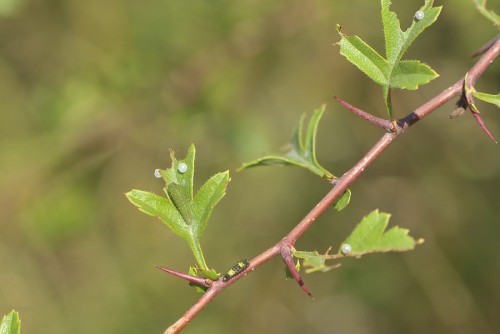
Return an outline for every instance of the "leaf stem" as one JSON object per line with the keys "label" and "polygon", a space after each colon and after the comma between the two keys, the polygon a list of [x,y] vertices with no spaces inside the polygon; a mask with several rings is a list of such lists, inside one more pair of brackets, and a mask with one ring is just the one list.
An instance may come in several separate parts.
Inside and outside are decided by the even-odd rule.
{"label": "leaf stem", "polygon": [[205,270],[209,270],[208,266],[205,261],[201,246],[198,238],[192,237],[185,240],[187,241],[198,264],[201,269]]}

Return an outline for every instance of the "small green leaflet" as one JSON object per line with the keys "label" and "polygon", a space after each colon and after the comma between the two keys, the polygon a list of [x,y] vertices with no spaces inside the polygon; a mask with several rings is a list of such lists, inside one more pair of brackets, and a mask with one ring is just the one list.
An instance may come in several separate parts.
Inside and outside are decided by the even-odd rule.
{"label": "small green leaflet", "polygon": [[10,313],[4,316],[0,324],[0,334],[19,334],[20,332],[20,321],[18,312],[14,310],[13,309]]}
{"label": "small green leaflet", "polygon": [[[396,226],[386,231],[390,216],[388,213],[381,213],[376,209],[369,214],[359,223],[351,234],[341,245],[350,245],[350,252],[345,256],[351,256],[358,257],[367,253],[397,251],[406,251],[413,250],[416,245],[423,243],[423,239],[416,240],[412,237],[408,235],[408,230]],[[341,248],[338,253],[341,254]]]}
{"label": "small green leaflet", "polygon": [[307,273],[318,272],[316,271],[326,272],[332,269],[336,268],[340,266],[340,263],[332,266],[326,266],[325,261],[330,259],[339,258],[333,254],[329,256],[328,252],[331,250],[331,246],[324,254],[320,254],[316,251],[299,251],[293,250],[293,256],[300,259],[304,259],[302,265],[307,268],[305,271]]}
{"label": "small green leaflet", "polygon": [[382,86],[387,113],[392,120],[393,114],[391,99],[391,89],[403,89],[414,90],[436,78],[438,74],[429,66],[416,60],[401,60],[402,56],[418,35],[435,22],[441,11],[441,7],[432,7],[434,0],[426,0],[424,6],[419,9],[423,15],[422,20],[414,19],[410,27],[404,33],[400,27],[400,22],[395,13],[389,10],[391,0],[381,0],[381,14],[385,38],[386,58],[382,57],[379,53],[357,36],[348,36],[342,33],[340,25],[336,27],[342,39],[337,43],[340,47],[340,53],[369,77],[377,83]]}
{"label": "small green leaflet", "polygon": [[492,22],[493,22],[496,27],[500,29],[500,16],[496,14],[493,10],[488,10],[486,7],[487,0],[473,0],[477,9],[481,14]]}
{"label": "small green leaflet", "polygon": [[351,197],[351,193],[350,189],[346,189],[339,199],[333,204],[333,208],[338,211],[340,212],[342,210],[349,204]]}
{"label": "small green leaflet", "polygon": [[200,189],[197,194],[193,197],[193,189],[195,146],[190,145],[186,158],[182,160],[177,160],[173,151],[171,152],[172,166],[168,169],[159,171],[166,184],[164,191],[167,197],[162,197],[150,192],[135,189],[125,194],[130,202],[138,207],[140,211],[160,219],[175,233],[186,240],[200,268],[204,270],[209,270],[204,258],[200,243],[200,239],[203,233],[213,208],[225,194],[226,186],[230,180],[228,171],[216,174],[209,179]]}
{"label": "small green leaflet", "polygon": [[354,257],[358,258],[365,254],[371,253],[392,252],[399,252],[413,250],[416,245],[423,243],[423,239],[416,240],[412,237],[408,235],[408,230],[397,227],[394,227],[386,231],[390,216],[388,213],[381,213],[377,210],[375,210],[363,218],[353,231],[349,237],[344,241],[336,254],[329,254],[331,247],[324,254],[320,254],[316,251],[298,251],[294,249],[292,251],[294,257],[303,260],[302,265],[305,269],[306,273],[319,272],[317,271],[325,272],[338,267],[340,264],[328,266],[324,263],[328,260],[337,260],[347,257]]}
{"label": "small green leaflet", "polygon": [[500,94],[496,94],[496,95],[479,92],[472,92],[473,96],[485,102],[493,104],[500,108]]}
{"label": "small green leaflet", "polygon": [[290,148],[288,151],[283,154],[276,154],[265,156],[243,164],[239,169],[240,170],[256,166],[273,165],[292,165],[302,167],[307,169],[314,173],[331,181],[335,178],[329,171],[324,168],[317,162],[315,149],[317,128],[320,120],[325,110],[325,104],[321,108],[314,110],[307,127],[306,133],[304,139],[303,132],[305,114],[302,115],[292,138]]}

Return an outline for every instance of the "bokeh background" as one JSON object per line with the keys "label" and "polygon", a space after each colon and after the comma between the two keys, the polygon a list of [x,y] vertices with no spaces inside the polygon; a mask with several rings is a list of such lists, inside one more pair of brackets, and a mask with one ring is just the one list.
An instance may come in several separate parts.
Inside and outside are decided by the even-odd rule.
{"label": "bokeh background", "polygon": [[[22,320],[22,333],[161,333],[200,297],[184,283],[153,268],[154,263],[185,271],[194,261],[185,243],[158,221],[137,211],[122,195],[134,187],[161,193],[162,183],[153,177],[154,168],[170,166],[169,147],[182,157],[191,142],[197,145],[195,187],[216,172],[230,169],[232,178],[227,194],[215,210],[202,240],[209,265],[223,272],[241,258],[251,258],[282,238],[328,190],[330,185],[311,174],[294,168],[258,168],[236,173],[235,169],[243,162],[280,148],[289,138],[300,115],[327,103],[327,110],[318,131],[318,160],[338,176],[355,163],[383,133],[349,113],[331,101],[335,95],[379,116],[385,115],[380,88],[338,54],[336,24],[340,23],[347,34],[357,34],[383,53],[383,40],[378,1],[162,0],[57,1],[1,0],[0,13],[0,314],[19,309]],[[427,241],[412,253],[375,255],[344,262],[342,267],[328,273],[305,275],[305,281],[317,299],[312,302],[293,281],[285,280],[281,260],[274,259],[221,294],[186,329],[185,333],[500,333],[500,283],[500,149],[483,134],[469,114],[451,121],[447,117],[453,106],[451,102],[404,134],[353,186],[352,204],[341,213],[327,212],[297,244],[297,249],[325,251],[331,245],[336,250],[358,220],[375,208],[392,214],[391,224],[409,228],[414,236]],[[407,58],[422,59],[442,75],[419,91],[394,93],[396,114],[401,117],[458,80],[474,62],[470,55],[495,35],[495,29],[475,11],[470,0],[435,1],[445,7],[437,23],[425,32],[410,49]],[[393,8],[406,28],[423,1],[394,1]],[[478,82],[477,89],[492,93],[498,92],[500,67],[497,62]],[[493,106],[477,103],[492,133],[500,139],[500,113]],[[499,13],[498,1],[489,2]]]}

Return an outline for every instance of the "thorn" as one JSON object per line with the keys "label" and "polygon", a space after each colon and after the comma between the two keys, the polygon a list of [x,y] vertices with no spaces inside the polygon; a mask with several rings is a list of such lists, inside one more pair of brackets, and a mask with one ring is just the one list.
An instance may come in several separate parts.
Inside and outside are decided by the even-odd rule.
{"label": "thorn", "polygon": [[[375,116],[368,113],[360,109],[355,107],[343,100],[337,97],[334,97],[338,103],[345,107],[356,115],[368,121],[377,126],[382,128],[388,132],[394,132],[397,125],[396,121],[393,120],[392,122]],[[396,123],[396,126],[393,124]]]}
{"label": "thorn", "polygon": [[498,143],[491,133],[488,129],[485,123],[480,115],[479,111],[475,105],[473,96],[473,92],[475,92],[475,90],[468,78],[468,73],[466,73],[464,80],[463,94],[462,99],[464,99],[463,103],[465,103],[468,107],[477,123],[478,123],[480,127],[486,134],[490,139],[496,143]]}
{"label": "thorn", "polygon": [[492,141],[496,144],[498,143],[497,140],[496,140],[488,129],[485,123],[481,117],[479,113],[475,112],[471,107],[470,110],[474,118],[479,125],[480,127]]}
{"label": "thorn", "polygon": [[479,49],[472,54],[471,57],[472,58],[483,54],[491,48],[496,42],[500,37],[500,35],[498,35],[484,45]]}
{"label": "thorn", "polygon": [[207,288],[211,286],[212,282],[210,279],[194,276],[184,273],[180,272],[167,268],[157,265],[155,265],[155,267],[169,274],[174,276],[185,280],[189,282],[197,284]]}
{"label": "thorn", "polygon": [[282,250],[281,255],[289,271],[292,276],[302,289],[310,298],[314,300],[314,298],[311,293],[306,286],[299,274],[296,268],[294,263],[292,253],[291,255],[290,249],[285,246]]}

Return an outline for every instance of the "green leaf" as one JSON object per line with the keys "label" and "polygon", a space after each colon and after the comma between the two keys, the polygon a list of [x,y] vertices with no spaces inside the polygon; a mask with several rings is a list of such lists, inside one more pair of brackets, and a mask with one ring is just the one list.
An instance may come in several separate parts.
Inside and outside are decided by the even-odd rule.
{"label": "green leaf", "polygon": [[370,78],[382,86],[386,108],[389,118],[393,117],[391,98],[391,89],[395,88],[404,89],[416,89],[421,85],[425,84],[437,77],[437,73],[428,66],[417,61],[401,61],[403,55],[418,35],[429,26],[435,22],[441,11],[441,7],[432,7],[433,0],[426,0],[424,6],[419,9],[424,15],[421,20],[414,19],[410,27],[404,33],[400,27],[400,22],[395,13],[389,10],[391,0],[381,0],[381,13],[384,32],[386,52],[386,58],[384,58],[358,36],[348,36],[342,33],[339,25],[336,27],[342,39],[337,43],[340,47],[340,54],[344,56]]}
{"label": "green leaf", "polygon": [[436,72],[429,66],[418,61],[402,61],[394,68],[390,85],[390,88],[397,88],[401,89],[414,90],[418,89],[419,85],[425,84],[429,82],[438,76]]}
{"label": "green leaf", "polygon": [[196,195],[193,209],[195,217],[195,221],[200,223],[194,225],[197,230],[197,234],[201,236],[203,233],[211,213],[216,204],[224,197],[227,184],[230,180],[229,175],[229,171],[219,173],[211,177],[200,189]]}
{"label": "green leaf", "polygon": [[0,334],[19,334],[20,332],[20,321],[18,312],[14,310],[13,309],[10,313],[4,316],[0,324]]}
{"label": "green leaf", "polygon": [[251,167],[269,165],[291,165],[305,168],[316,174],[329,180],[333,180],[334,176],[317,162],[315,150],[317,129],[320,120],[325,110],[325,104],[319,109],[314,110],[307,127],[305,138],[303,135],[303,126],[305,114],[303,114],[295,131],[291,141],[291,146],[289,150],[283,154],[276,154],[265,156],[243,164],[238,170],[242,170]]}
{"label": "green leaf", "polygon": [[486,7],[487,0],[473,0],[478,11],[485,17],[494,23],[494,25],[498,28],[500,28],[500,16],[496,14],[493,10],[488,10]]}
{"label": "green leaf", "polygon": [[316,272],[318,271],[325,272],[338,267],[341,265],[337,264],[332,266],[326,266],[325,261],[336,257],[328,254],[331,248],[329,248],[325,254],[320,254],[316,251],[301,251],[293,250],[292,255],[297,258],[303,259],[302,265],[306,268],[305,272],[308,273]]}
{"label": "green leaf", "polygon": [[340,212],[342,210],[349,204],[351,197],[351,191],[348,189],[346,189],[339,199],[333,204],[333,208],[338,211]]}
{"label": "green leaf", "polygon": [[421,244],[423,240],[416,240],[412,237],[408,235],[409,230],[397,227],[394,227],[386,231],[390,216],[390,214],[385,213],[381,213],[377,210],[374,210],[359,223],[351,234],[341,245],[350,245],[351,249],[349,253],[344,255],[354,256],[358,257],[367,253],[397,251],[406,251],[414,249],[416,245]]}
{"label": "green leaf", "polygon": [[163,222],[175,233],[185,239],[188,237],[189,231],[189,227],[186,223],[177,209],[169,200],[150,192],[135,189],[125,194],[131,203],[138,207],[140,211],[152,216],[157,217]]}
{"label": "green leaf", "polygon": [[171,168],[159,171],[166,184],[164,191],[168,198],[162,197],[149,192],[138,190],[132,190],[126,194],[127,198],[142,211],[148,214],[159,218],[174,232],[186,240],[201,270],[209,270],[202,251],[200,240],[212,211],[215,206],[224,195],[229,179],[229,171],[215,174],[203,185],[194,198],[193,197],[194,162],[195,158],[195,146],[191,144],[185,159],[177,160],[172,150],[170,155],[172,160]]}
{"label": "green leaf", "polygon": [[496,94],[496,95],[479,92],[474,91],[472,94],[475,97],[481,100],[495,105],[500,108],[500,94]]}
{"label": "green leaf", "polygon": [[357,36],[348,36],[340,32],[341,27],[337,25],[337,29],[342,39],[337,43],[340,47],[340,54],[344,56],[353,64],[370,78],[380,85],[384,86],[388,84],[387,74],[389,71],[387,61],[372,48]]}

